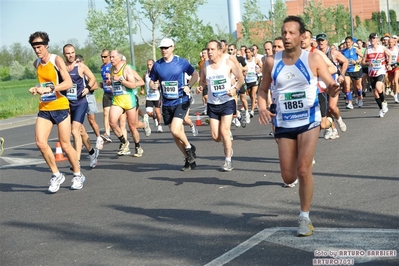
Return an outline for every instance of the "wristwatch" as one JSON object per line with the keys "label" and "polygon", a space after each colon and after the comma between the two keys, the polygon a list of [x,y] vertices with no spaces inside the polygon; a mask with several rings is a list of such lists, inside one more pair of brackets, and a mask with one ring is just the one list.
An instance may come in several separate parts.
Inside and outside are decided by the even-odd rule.
{"label": "wristwatch", "polygon": [[53,93],[55,89],[55,87],[52,83],[51,85],[49,85],[50,90],[51,88],[51,93]]}
{"label": "wristwatch", "polygon": [[122,84],[123,79],[124,81],[125,79],[122,75],[119,79],[119,83],[120,81]]}

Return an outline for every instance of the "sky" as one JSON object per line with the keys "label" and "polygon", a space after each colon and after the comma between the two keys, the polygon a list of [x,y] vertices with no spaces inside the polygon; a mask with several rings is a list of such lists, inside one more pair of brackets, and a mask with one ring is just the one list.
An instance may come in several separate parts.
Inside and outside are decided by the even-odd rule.
{"label": "sky", "polygon": [[[82,46],[87,39],[89,33],[85,28],[85,20],[88,10],[88,0],[0,0],[0,47],[4,46],[9,46],[14,43],[20,43],[24,46],[29,46],[28,40],[30,35],[37,31],[44,31],[48,33],[50,38],[50,44],[59,44],[61,47],[71,39],[77,39]],[[216,24],[220,26],[222,30],[229,31],[229,26],[227,6],[227,0],[208,0],[208,3],[202,6],[198,10],[198,17],[206,23],[209,23],[216,30]],[[263,15],[267,13],[270,6],[270,0],[259,0]],[[95,5],[96,9],[104,11],[107,3],[103,0],[95,0]],[[143,43],[139,35],[133,35],[134,43]],[[145,38],[150,39],[150,31]],[[241,0],[241,7],[245,1]],[[243,14],[243,6],[240,13]]]}

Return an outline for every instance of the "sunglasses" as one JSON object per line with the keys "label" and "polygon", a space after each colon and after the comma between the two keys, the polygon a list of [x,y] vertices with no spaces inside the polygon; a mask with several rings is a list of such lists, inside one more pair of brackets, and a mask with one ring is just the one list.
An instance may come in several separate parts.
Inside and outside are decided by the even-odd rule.
{"label": "sunglasses", "polygon": [[80,63],[81,61],[80,60],[76,60],[76,63]]}
{"label": "sunglasses", "polygon": [[229,49],[229,51],[234,51],[234,49]]}
{"label": "sunglasses", "polygon": [[160,47],[161,50],[166,50],[170,48],[171,47]]}
{"label": "sunglasses", "polygon": [[106,58],[110,56],[108,56],[101,56],[101,58]]}

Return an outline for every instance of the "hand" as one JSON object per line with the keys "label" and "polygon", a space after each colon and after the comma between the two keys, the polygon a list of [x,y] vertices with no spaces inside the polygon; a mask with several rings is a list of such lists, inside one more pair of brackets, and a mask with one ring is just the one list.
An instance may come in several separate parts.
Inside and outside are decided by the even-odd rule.
{"label": "hand", "polygon": [[327,87],[325,91],[327,91],[325,92],[331,96],[331,97],[335,97],[339,94],[340,90],[340,85],[337,83],[330,83]]}
{"label": "hand", "polygon": [[203,87],[202,86],[198,86],[196,90],[196,93],[199,94],[203,91]]}
{"label": "hand", "polygon": [[272,118],[276,116],[276,114],[271,113],[269,110],[265,109],[259,109],[258,112],[259,116],[258,117],[259,124],[263,124],[267,125],[271,123]]}
{"label": "hand", "polygon": [[85,87],[82,92],[82,96],[84,96],[88,94],[89,93],[89,89]]}
{"label": "hand", "polygon": [[31,87],[29,90],[30,93],[34,95],[38,94],[37,93],[37,87]]}
{"label": "hand", "polygon": [[158,90],[159,88],[159,81],[155,81],[153,84],[153,90]]}
{"label": "hand", "polygon": [[189,95],[191,91],[190,92],[190,87],[187,85],[183,87],[183,91],[187,94],[185,95]]}
{"label": "hand", "polygon": [[344,79],[343,75],[339,75],[337,80],[338,80],[339,83],[343,83],[345,79]]}

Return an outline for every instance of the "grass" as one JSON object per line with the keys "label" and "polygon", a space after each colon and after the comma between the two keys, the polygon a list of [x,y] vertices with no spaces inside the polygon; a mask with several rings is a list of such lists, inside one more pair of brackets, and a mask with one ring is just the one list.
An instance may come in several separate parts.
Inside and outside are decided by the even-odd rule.
{"label": "grass", "polygon": [[[38,95],[34,96],[29,93],[29,88],[34,86],[38,83],[36,79],[30,79],[32,80],[10,81],[0,82],[0,119],[5,119],[9,118],[23,115],[34,114],[38,112],[39,99]],[[101,89],[96,89],[95,94],[97,101],[101,101],[103,93]],[[96,76],[98,81],[100,77]]]}

